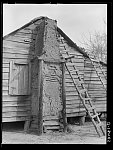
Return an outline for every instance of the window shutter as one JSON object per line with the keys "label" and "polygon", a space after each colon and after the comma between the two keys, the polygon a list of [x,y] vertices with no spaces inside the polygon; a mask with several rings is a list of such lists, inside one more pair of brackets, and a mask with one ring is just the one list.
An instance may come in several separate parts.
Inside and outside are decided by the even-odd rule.
{"label": "window shutter", "polygon": [[29,86],[30,88],[29,72],[29,65],[27,64],[15,64],[14,61],[11,61],[10,64],[10,74],[9,89],[9,94],[12,95],[28,95],[30,94],[30,90]]}

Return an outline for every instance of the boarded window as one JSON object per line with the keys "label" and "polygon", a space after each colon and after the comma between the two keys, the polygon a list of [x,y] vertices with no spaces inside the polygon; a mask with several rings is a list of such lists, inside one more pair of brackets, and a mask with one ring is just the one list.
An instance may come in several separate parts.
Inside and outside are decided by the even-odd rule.
{"label": "boarded window", "polygon": [[30,93],[30,71],[29,66],[28,64],[24,64],[14,63],[14,61],[11,61],[10,64],[10,73],[9,88],[9,94],[12,95],[29,95]]}

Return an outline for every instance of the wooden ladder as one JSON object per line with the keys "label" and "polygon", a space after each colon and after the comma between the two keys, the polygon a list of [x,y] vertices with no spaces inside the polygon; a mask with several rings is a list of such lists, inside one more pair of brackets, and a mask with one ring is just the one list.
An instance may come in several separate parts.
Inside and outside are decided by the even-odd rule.
{"label": "wooden ladder", "polygon": [[[85,87],[83,83],[84,83],[84,82],[81,77],[79,73],[79,69],[78,71],[76,67],[74,66],[76,65],[71,65],[73,66],[73,70],[72,68],[71,71],[65,62],[65,66],[67,70],[68,71],[70,76],[77,91],[80,97],[84,107],[86,110],[86,111],[88,114],[95,128],[97,133],[98,133],[99,137],[101,136],[101,132],[104,136],[105,134],[104,129],[97,112],[96,111],[96,110],[92,103],[92,100],[89,95],[86,88]],[[70,60],[71,63],[73,64],[71,57],[72,58],[76,57],[74,56],[69,56],[69,53],[66,49],[65,45],[62,39],[61,40],[62,44],[64,44],[64,48],[66,53],[68,57],[64,59],[67,60],[65,61]],[[76,71],[77,77],[78,75],[79,82],[77,82],[74,78],[73,72],[74,74]],[[80,86],[82,89],[82,90],[78,87]],[[96,68],[95,66],[95,69],[97,72]],[[63,56],[62,57],[63,59]]]}
{"label": "wooden ladder", "polygon": [[[90,54],[87,53],[90,59],[91,63],[93,66],[102,84],[105,90],[106,90],[106,87],[104,83],[100,74],[97,69],[97,67],[100,68],[101,73],[102,73],[104,78],[107,80],[105,73],[102,68],[100,63],[99,60],[95,59],[95,57]],[[98,66],[95,65],[94,62],[97,62]],[[93,57],[93,58],[92,59],[92,57]]]}
{"label": "wooden ladder", "polygon": [[[85,107],[86,110],[95,128],[97,133],[98,133],[99,136],[101,136],[100,131],[104,134],[102,135],[105,135],[104,129],[101,121],[100,120],[100,119],[97,112],[96,111],[96,110],[92,103],[92,100],[89,95],[86,88],[84,87],[83,83],[84,83],[80,76],[79,72],[75,66],[74,64],[73,69],[74,70],[70,70],[68,66],[67,66],[65,62],[65,66],[70,75],[76,89],[80,97],[84,107]],[[80,82],[76,82],[74,78],[73,73],[75,73],[75,71],[78,77],[79,81]],[[81,86],[82,88],[82,90],[78,88],[80,87],[77,86]],[[100,129],[102,130],[99,130]]]}

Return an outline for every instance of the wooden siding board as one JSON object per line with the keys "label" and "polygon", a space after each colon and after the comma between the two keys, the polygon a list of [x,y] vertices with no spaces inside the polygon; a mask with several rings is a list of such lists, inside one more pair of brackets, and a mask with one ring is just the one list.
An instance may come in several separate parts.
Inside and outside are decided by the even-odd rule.
{"label": "wooden siding board", "polygon": [[23,107],[25,106],[26,108],[27,106],[30,107],[30,101],[25,101],[21,102],[15,101],[4,101],[2,103],[4,108],[5,107],[17,107],[15,106],[20,107],[18,106]]}
{"label": "wooden siding board", "polygon": [[43,122],[43,124],[44,126],[49,125],[49,126],[54,125],[59,125],[59,121],[57,120],[51,120]]}
{"label": "wooden siding board", "polygon": [[21,96],[12,96],[8,95],[10,96],[3,96],[2,98],[3,102],[6,101],[17,101],[19,102],[17,103],[26,101],[30,99],[30,96],[29,95],[23,96],[19,95]]}
{"label": "wooden siding board", "polygon": [[9,73],[5,72],[3,73],[2,74],[2,79],[4,80],[8,80],[9,78]]}
{"label": "wooden siding board", "polygon": [[69,101],[75,100],[74,101],[80,100],[80,97],[79,96],[71,95],[67,95],[66,97],[66,101],[70,100]]}
{"label": "wooden siding board", "polygon": [[8,91],[9,87],[8,89],[8,86],[2,86],[2,90],[4,91]]}
{"label": "wooden siding board", "polygon": [[66,96],[78,96],[78,93],[73,91],[68,91],[70,92],[66,92]]}
{"label": "wooden siding board", "polygon": [[96,97],[96,98],[92,96],[92,98],[96,101],[103,101],[108,99],[105,97]]}
{"label": "wooden siding board", "polygon": [[98,85],[98,84],[102,85],[102,82],[105,84],[106,84],[106,81],[102,81],[103,82],[100,81],[85,81],[86,84],[93,84]]}
{"label": "wooden siding board", "polygon": [[11,48],[18,48],[16,47],[23,48],[30,48],[30,44],[26,44],[21,42],[20,43],[18,42],[8,41],[4,40],[6,41],[3,41],[3,46],[5,46]]}
{"label": "wooden siding board", "polygon": [[9,63],[2,63],[2,67],[3,69],[8,68],[9,68]]}
{"label": "wooden siding board", "polygon": [[32,30],[27,27],[23,29],[22,28],[19,32],[18,30],[18,33],[31,34],[32,34]]}
{"label": "wooden siding board", "polygon": [[76,109],[80,108],[78,109],[84,108],[85,109],[82,103],[79,101],[78,103],[74,103],[70,104],[72,103],[68,104],[70,103],[66,104],[66,109]]}
{"label": "wooden siding board", "polygon": [[7,68],[2,68],[2,72],[5,73],[9,73],[9,67]]}
{"label": "wooden siding board", "polygon": [[4,95],[8,95],[9,94],[7,90],[3,90],[2,93],[2,97]]}
{"label": "wooden siding board", "polygon": [[[92,78],[88,77],[85,77],[84,81],[100,81],[100,79],[98,78],[92,77],[94,78],[90,77]],[[105,78],[104,81],[106,81]]]}
{"label": "wooden siding board", "polygon": [[77,92],[74,86],[72,87],[68,87],[64,88],[66,89],[66,92],[71,92],[71,91],[76,93]]}
{"label": "wooden siding board", "polygon": [[82,116],[86,116],[86,112],[84,111],[80,111],[82,112],[77,112],[69,113],[65,114],[68,116],[66,117],[71,117]]}
{"label": "wooden siding board", "polygon": [[26,54],[26,55],[15,53],[10,53],[6,52],[8,53],[3,53],[3,58],[10,58],[10,59],[14,58],[19,59],[17,58],[23,59],[27,59],[29,55]]}
{"label": "wooden siding board", "polygon": [[28,116],[29,115],[29,111],[22,111],[24,112],[20,111],[21,112],[17,111],[19,112],[3,112],[2,115],[3,118],[10,117],[23,116]]}
{"label": "wooden siding board", "polygon": [[78,106],[83,103],[81,101],[80,99],[75,100],[77,99],[72,99],[74,100],[66,100],[66,104],[67,106],[70,105],[74,105]]}
{"label": "wooden siding board", "polygon": [[3,106],[2,110],[3,114],[5,112],[18,112],[23,111],[21,112],[26,111],[30,110],[29,104],[28,106]]}
{"label": "wooden siding board", "polygon": [[[14,35],[10,37],[12,38],[18,38],[27,39],[31,39],[32,38],[32,34],[27,34],[20,31],[18,32]],[[9,37],[8,37],[9,40],[11,38]]]}
{"label": "wooden siding board", "polygon": [[3,45],[3,52],[9,52],[16,53],[14,52],[19,53],[28,54],[30,49],[30,47],[21,47],[23,46],[19,47],[15,47],[15,45],[13,48],[13,45]]}
{"label": "wooden siding board", "polygon": [[20,116],[15,116],[17,117],[4,117],[2,118],[2,122],[9,122],[22,121],[26,121],[27,117],[28,116],[24,117]]}
{"label": "wooden siding board", "polygon": [[7,37],[9,38],[4,40],[8,41],[19,42],[21,42],[27,44],[33,41],[31,40],[33,39],[26,37],[23,38],[22,36],[9,36],[11,37]]}
{"label": "wooden siding board", "polygon": [[32,38],[32,34],[27,34],[22,32],[18,32],[15,34],[10,36],[6,39],[5,40],[19,41],[21,42],[22,40],[24,43],[24,40],[31,40]]}
{"label": "wooden siding board", "polygon": [[2,82],[2,86],[3,86],[7,87],[9,82],[8,78],[7,80],[5,80],[3,78]]}
{"label": "wooden siding board", "polygon": [[66,109],[66,113],[75,113],[76,112],[77,113],[81,111],[85,111],[85,108],[77,108],[75,109]]}
{"label": "wooden siding board", "polygon": [[17,54],[24,55],[28,55],[29,53],[29,49],[19,48],[15,48],[3,47],[3,53]]}
{"label": "wooden siding board", "polygon": [[28,64],[29,62],[29,60],[27,59],[23,59],[19,58],[17,59],[16,57],[11,59],[10,58],[2,60],[5,62],[10,63],[12,61],[14,61],[16,65],[17,64]]}

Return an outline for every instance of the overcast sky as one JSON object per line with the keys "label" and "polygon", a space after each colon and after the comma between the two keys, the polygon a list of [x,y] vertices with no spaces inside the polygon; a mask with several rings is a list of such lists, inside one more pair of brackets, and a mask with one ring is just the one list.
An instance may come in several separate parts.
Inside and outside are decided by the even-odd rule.
{"label": "overcast sky", "polygon": [[81,43],[78,41],[82,41],[82,38],[84,34],[87,38],[89,34],[89,32],[93,33],[95,30],[98,31],[102,32],[105,30],[105,26],[103,20],[103,18],[106,22],[107,24],[107,4],[40,4],[14,4],[3,4],[3,36],[8,34],[13,31],[19,28],[27,23],[33,19],[40,16],[46,16],[52,19],[57,20],[57,26],[61,28],[78,46],[81,46]]}

